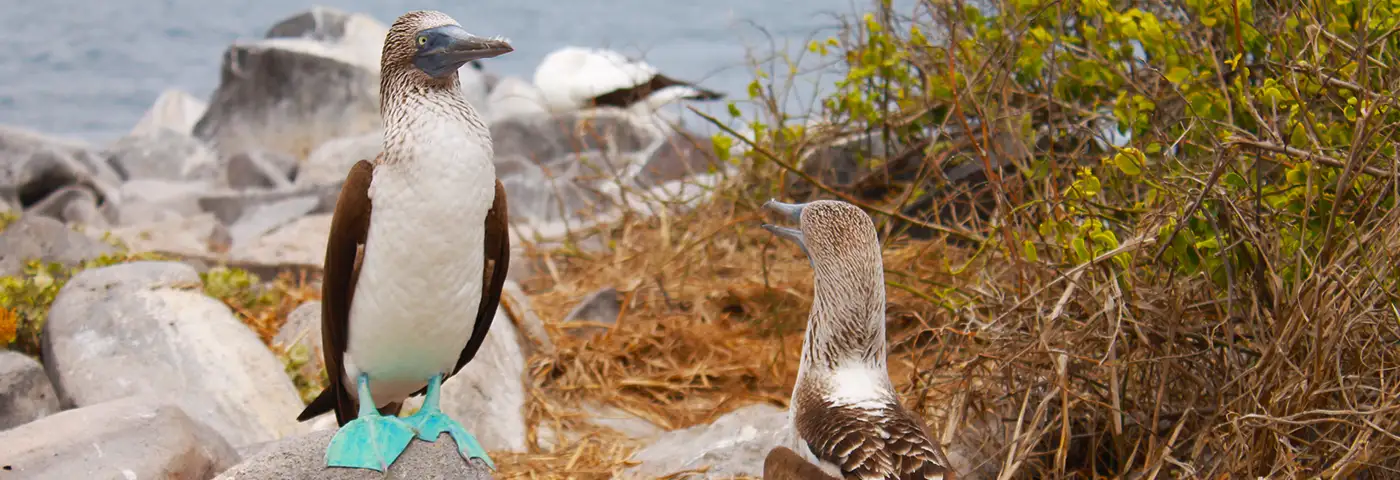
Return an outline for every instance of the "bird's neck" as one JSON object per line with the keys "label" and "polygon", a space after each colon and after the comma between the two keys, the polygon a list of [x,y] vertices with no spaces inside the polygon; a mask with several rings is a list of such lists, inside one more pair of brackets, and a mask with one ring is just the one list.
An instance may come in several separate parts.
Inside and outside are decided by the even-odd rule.
{"label": "bird's neck", "polygon": [[[425,157],[421,160],[459,161],[459,154],[480,149],[484,150],[485,155],[470,155],[469,159],[491,164],[492,149],[489,130],[474,108],[460,93],[454,76],[448,85],[427,85],[419,84],[386,86],[382,91],[381,109],[385,123],[384,162],[389,163]],[[421,151],[429,147],[444,150],[440,153]]]}
{"label": "bird's neck", "polygon": [[885,294],[882,269],[877,265],[865,272],[831,271],[815,262],[814,297],[809,317],[798,378],[799,384],[817,378],[830,378],[843,372],[866,372],[877,377],[878,383],[889,384],[886,361],[887,349],[885,334]]}

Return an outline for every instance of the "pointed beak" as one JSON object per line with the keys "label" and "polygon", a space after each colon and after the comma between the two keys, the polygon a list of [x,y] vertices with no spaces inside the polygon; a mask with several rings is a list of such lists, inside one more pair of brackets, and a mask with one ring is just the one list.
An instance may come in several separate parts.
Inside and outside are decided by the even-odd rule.
{"label": "pointed beak", "polygon": [[475,60],[495,57],[513,51],[513,48],[506,39],[479,37],[468,32],[458,25],[449,25],[422,31],[415,37],[419,43],[418,51],[414,63],[421,70],[433,77],[440,77],[456,71],[464,65]]}
{"label": "pointed beak", "polygon": [[[805,204],[790,204],[779,202],[775,200],[770,200],[763,205],[763,209],[777,213],[789,221],[800,223],[801,213]],[[801,231],[797,229],[768,224],[764,224],[763,227],[777,236],[794,242],[806,250],[805,240]]]}

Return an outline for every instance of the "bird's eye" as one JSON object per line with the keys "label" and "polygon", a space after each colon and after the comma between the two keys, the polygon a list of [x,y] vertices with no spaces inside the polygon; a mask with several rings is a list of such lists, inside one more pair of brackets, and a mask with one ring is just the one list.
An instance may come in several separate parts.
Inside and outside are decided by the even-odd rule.
{"label": "bird's eye", "polygon": [[422,35],[418,36],[417,41],[418,45],[424,45],[427,41],[427,40],[426,36],[420,36]]}

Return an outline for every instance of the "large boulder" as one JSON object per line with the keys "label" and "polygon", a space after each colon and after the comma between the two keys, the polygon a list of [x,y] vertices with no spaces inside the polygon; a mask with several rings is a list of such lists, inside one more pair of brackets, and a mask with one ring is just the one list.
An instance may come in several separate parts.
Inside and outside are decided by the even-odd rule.
{"label": "large boulder", "polygon": [[73,185],[83,185],[93,190],[105,199],[113,195],[120,179],[101,157],[92,152],[89,146],[81,142],[46,136],[30,130],[7,126],[0,126],[0,198],[16,207],[23,208],[37,203],[59,189]]}
{"label": "large boulder", "polygon": [[191,180],[211,181],[218,178],[220,171],[218,159],[214,152],[201,142],[188,134],[162,128],[158,128],[148,132],[124,137],[116,141],[104,149],[101,154],[124,181],[136,179]]}
{"label": "large boulder", "polygon": [[16,427],[61,411],[58,398],[43,368],[37,361],[19,352],[0,350],[0,431]]}
{"label": "large boulder", "polygon": [[40,216],[24,216],[0,232],[0,276],[16,275],[22,272],[24,264],[30,260],[39,260],[45,262],[56,262],[67,266],[71,266],[116,251],[115,247],[78,232],[51,218]]}
{"label": "large boulder", "polygon": [[219,480],[315,479],[320,480],[403,479],[442,480],[492,479],[491,471],[480,461],[469,462],[460,455],[450,437],[442,436],[434,444],[414,439],[392,466],[384,473],[366,469],[331,468],[325,467],[325,451],[336,430],[315,431],[296,437],[286,439],[265,447],[244,461],[216,477]]}
{"label": "large boulder", "polygon": [[200,480],[211,478],[238,462],[238,454],[227,442],[207,426],[187,415],[180,407],[152,397],[132,397],[55,414],[17,428],[0,432],[0,451],[4,452],[2,477],[46,479],[109,479],[118,480],[159,478]]}
{"label": "large boulder", "polygon": [[388,27],[371,16],[359,13],[351,13],[325,6],[314,5],[307,10],[286,18],[270,27],[265,36],[267,38],[300,38],[313,40],[342,47],[361,65],[378,70],[384,41],[388,31]]}
{"label": "large boulder", "polygon": [[207,194],[213,186],[210,182],[152,179],[139,179],[125,182],[119,190],[122,200],[120,207],[116,208],[115,223],[123,226],[165,221],[174,218],[181,218],[202,213],[200,199]]}
{"label": "large boulder", "polygon": [[295,419],[303,405],[283,366],[251,330],[237,320],[225,304],[202,294],[200,276],[188,265],[171,262],[136,262],[83,271],[71,279],[56,296],[44,328],[43,361],[61,399],[66,405],[85,406],[142,394],[160,395],[176,401],[186,412],[204,422],[235,446],[277,439],[303,430]]}
{"label": "large boulder", "polygon": [[129,135],[140,135],[152,133],[162,129],[166,129],[185,134],[191,134],[194,125],[203,114],[207,107],[205,102],[182,90],[170,89],[163,92],[133,128]]}
{"label": "large boulder", "polygon": [[331,214],[316,214],[303,217],[275,229],[229,252],[228,257],[234,260],[264,264],[322,265],[325,257],[325,249],[330,228]]}
{"label": "large boulder", "polygon": [[277,204],[290,199],[310,196],[318,199],[311,213],[332,213],[339,196],[341,186],[339,182],[332,184],[299,186],[287,189],[271,190],[246,190],[242,191],[226,190],[208,192],[200,197],[198,202],[202,210],[213,214],[226,225],[232,225],[270,205]]}
{"label": "large boulder", "polygon": [[29,216],[41,216],[55,219],[69,225],[91,226],[100,228],[109,224],[109,219],[99,206],[99,196],[86,186],[80,185],[69,185],[53,192],[43,199],[27,207],[24,213]]}
{"label": "large boulder", "polygon": [[350,47],[303,38],[276,38],[233,44],[225,53],[219,86],[213,95],[208,110],[194,127],[195,136],[209,142],[224,156],[257,149],[283,153],[302,160],[320,144],[332,139],[376,130],[382,126],[378,100],[379,77],[377,66],[368,64]]}
{"label": "large boulder", "polygon": [[785,440],[783,436],[790,434],[786,427],[788,420],[787,411],[767,404],[758,404],[745,407],[726,414],[712,423],[666,433],[650,445],[635,453],[631,459],[641,463],[624,471],[620,478],[658,478],[682,471],[708,467],[707,476],[717,478],[743,475],[754,477],[762,477],[764,459],[771,449]]}

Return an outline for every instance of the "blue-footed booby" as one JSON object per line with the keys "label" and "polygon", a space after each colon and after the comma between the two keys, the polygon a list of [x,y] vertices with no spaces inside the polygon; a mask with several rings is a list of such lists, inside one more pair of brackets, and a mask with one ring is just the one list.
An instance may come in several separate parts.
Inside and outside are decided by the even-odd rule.
{"label": "blue-footed booby", "polygon": [[[887,371],[886,302],[881,249],[871,217],[853,204],[825,199],[805,204],[788,204],[770,200],[763,207],[799,224],[799,229],[764,224],[771,233],[799,244],[814,270],[814,293],[796,381],[790,405],[791,450],[833,477],[852,479],[952,479],[953,473],[941,447],[933,440],[921,419],[901,405]],[[777,469],[794,462],[782,462],[783,452],[775,448],[770,466]]]}
{"label": "blue-footed booby", "polygon": [[625,109],[642,109],[644,113],[649,113],[671,102],[684,99],[697,100],[714,100],[723,98],[723,94],[702,88],[690,83],[668,77],[646,62],[629,58],[615,51],[603,49],[575,47],[564,47],[547,55],[536,68],[533,81],[540,89],[550,110],[556,112],[566,112],[588,107],[610,106]]}
{"label": "blue-footed booby", "polygon": [[[438,405],[441,383],[471,361],[484,340],[497,308],[508,265],[507,208],[505,192],[495,175],[489,130],[459,91],[458,68],[473,60],[498,56],[513,51],[506,39],[476,37],[441,12],[415,11],[400,16],[389,29],[382,52],[381,111],[385,126],[383,151],[373,162],[361,160],[351,168],[336,203],[327,245],[322,292],[323,354],[329,377],[328,386],[298,417],[301,422],[334,409],[340,428],[327,449],[326,465],[386,471],[415,437],[431,443],[448,432],[465,458],[478,458],[495,467],[476,439],[455,421],[443,414]],[[407,396],[427,393],[421,411],[402,420],[397,414]]]}

